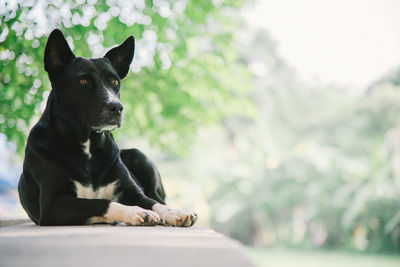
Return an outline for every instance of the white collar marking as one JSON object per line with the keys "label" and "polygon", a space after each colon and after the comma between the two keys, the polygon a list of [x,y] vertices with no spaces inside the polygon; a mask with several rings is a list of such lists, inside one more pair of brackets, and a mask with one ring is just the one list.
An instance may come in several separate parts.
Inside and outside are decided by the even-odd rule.
{"label": "white collar marking", "polygon": [[88,159],[91,159],[92,156],[90,152],[90,140],[89,138],[86,142],[82,143],[83,148],[83,152],[87,155]]}

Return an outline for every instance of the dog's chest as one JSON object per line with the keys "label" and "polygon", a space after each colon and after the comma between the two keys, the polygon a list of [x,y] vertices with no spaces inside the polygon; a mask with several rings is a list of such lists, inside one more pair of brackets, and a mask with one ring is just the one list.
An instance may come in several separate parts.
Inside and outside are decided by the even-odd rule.
{"label": "dog's chest", "polygon": [[118,180],[104,185],[100,185],[92,180],[100,177],[104,177],[104,175],[108,175],[108,169],[110,161],[108,157],[103,154],[109,155],[108,150],[106,147],[107,143],[106,135],[102,133],[93,135],[85,141],[81,143],[81,152],[87,161],[82,166],[90,176],[87,176],[82,173],[85,178],[80,182],[76,180],[72,179],[75,189],[76,196],[79,198],[90,199],[106,199],[115,201],[118,200],[117,188],[118,186]]}
{"label": "dog's chest", "polygon": [[116,191],[118,181],[115,181],[106,185],[95,188],[92,184],[89,184],[85,185],[77,181],[73,181],[75,188],[76,195],[78,198],[91,199],[106,199],[114,201],[118,201],[117,189]]}

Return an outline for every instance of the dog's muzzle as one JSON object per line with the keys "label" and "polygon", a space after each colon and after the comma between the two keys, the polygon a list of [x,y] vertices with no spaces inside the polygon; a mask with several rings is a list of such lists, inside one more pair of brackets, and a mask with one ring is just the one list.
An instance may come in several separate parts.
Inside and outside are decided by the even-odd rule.
{"label": "dog's muzzle", "polygon": [[108,103],[102,113],[101,117],[103,118],[101,123],[91,127],[92,130],[99,133],[102,132],[107,131],[111,131],[117,128],[121,128],[122,127],[123,115],[123,106],[121,102],[119,101],[113,101],[109,103]]}
{"label": "dog's muzzle", "polygon": [[120,117],[122,116],[123,106],[121,102],[117,101],[112,101],[114,102],[110,102],[107,106],[108,111],[112,113],[115,117]]}

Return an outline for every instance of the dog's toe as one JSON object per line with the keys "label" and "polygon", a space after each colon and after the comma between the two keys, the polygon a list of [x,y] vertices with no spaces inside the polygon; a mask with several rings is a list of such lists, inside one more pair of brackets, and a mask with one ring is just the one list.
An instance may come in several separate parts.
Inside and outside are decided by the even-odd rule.
{"label": "dog's toe", "polygon": [[143,219],[142,225],[154,225],[159,223],[160,221],[160,217],[156,213],[149,210],[143,210],[140,214],[140,215]]}
{"label": "dog's toe", "polygon": [[185,221],[183,222],[182,226],[187,227],[191,226],[192,224],[191,216],[187,216]]}
{"label": "dog's toe", "polygon": [[149,222],[157,224],[160,222],[160,219],[159,215],[154,212],[150,211],[146,211],[148,216],[148,218],[147,216]]}
{"label": "dog's toe", "polygon": [[128,225],[134,226],[143,224],[145,220],[140,216],[136,214],[136,215],[131,216],[129,219],[127,219],[125,223]]}

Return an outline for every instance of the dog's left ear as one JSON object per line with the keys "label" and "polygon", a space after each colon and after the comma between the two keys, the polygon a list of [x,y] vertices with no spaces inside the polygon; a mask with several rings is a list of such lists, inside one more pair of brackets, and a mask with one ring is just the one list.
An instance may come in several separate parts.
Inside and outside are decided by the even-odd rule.
{"label": "dog's left ear", "polygon": [[115,70],[116,70],[122,80],[125,76],[126,76],[129,70],[129,67],[132,61],[134,53],[135,44],[134,37],[130,35],[120,46],[110,49],[112,50],[108,51],[104,57],[105,58],[109,59]]}

